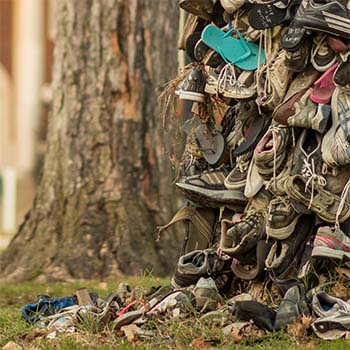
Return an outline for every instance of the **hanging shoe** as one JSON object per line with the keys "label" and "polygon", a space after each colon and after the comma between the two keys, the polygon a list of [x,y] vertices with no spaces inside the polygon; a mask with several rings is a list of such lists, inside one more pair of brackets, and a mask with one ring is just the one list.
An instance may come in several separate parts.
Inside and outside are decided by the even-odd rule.
{"label": "hanging shoe", "polygon": [[284,63],[286,54],[285,51],[280,51],[278,55],[270,65],[265,64],[258,69],[257,74],[257,90],[258,96],[256,102],[259,106],[267,108],[269,110],[274,110],[282,101],[285,96],[287,90],[292,76],[292,72],[287,69]]}
{"label": "hanging shoe", "polygon": [[325,72],[332,66],[336,63],[336,57],[335,53],[329,46],[327,40],[327,35],[323,34],[316,34],[313,39],[313,46],[311,52],[311,60],[310,58],[311,63],[316,70],[320,72]]}
{"label": "hanging shoe", "polygon": [[211,21],[213,18],[213,5],[215,4],[216,0],[179,0],[179,6],[184,10],[190,13],[207,20]]}
{"label": "hanging shoe", "polygon": [[332,126],[325,135],[322,142],[322,156],[325,163],[331,166],[340,166],[350,164],[350,132],[349,134],[350,126],[350,96],[348,93],[341,90],[337,87],[333,93],[331,106],[332,108]]}
{"label": "hanging shoe", "polygon": [[288,151],[288,146],[292,140],[291,128],[279,125],[272,125],[265,134],[255,148],[253,157],[259,174],[265,180],[269,180],[273,177],[276,177],[283,167],[285,162]]}
{"label": "hanging shoe", "polygon": [[318,229],[315,239],[314,243],[314,247],[312,251],[312,257],[318,257],[339,259],[341,260],[345,257],[350,258],[350,238],[343,233],[340,228],[332,228],[329,226],[323,226]]}
{"label": "hanging shoe", "polygon": [[237,208],[241,208],[247,203],[247,199],[241,190],[229,190],[225,187],[224,183],[228,173],[227,169],[219,168],[204,172],[202,174],[180,178],[175,184],[178,191],[182,195],[187,199],[197,204],[215,208],[224,206]]}
{"label": "hanging shoe", "polygon": [[202,103],[205,101],[205,96],[204,91],[206,80],[203,72],[201,66],[197,66],[191,68],[185,78],[179,85],[175,92],[180,98],[180,99],[185,100]]}
{"label": "hanging shoe", "polygon": [[225,10],[227,13],[232,14],[235,12],[244,5],[246,1],[244,0],[220,0],[221,5]]}
{"label": "hanging shoe", "polygon": [[325,32],[336,36],[340,36],[349,39],[350,37],[350,31],[349,27],[350,23],[350,11],[340,2],[335,0],[325,3],[317,3],[313,0],[304,0],[301,4],[295,16],[294,20],[295,26],[316,31]]}

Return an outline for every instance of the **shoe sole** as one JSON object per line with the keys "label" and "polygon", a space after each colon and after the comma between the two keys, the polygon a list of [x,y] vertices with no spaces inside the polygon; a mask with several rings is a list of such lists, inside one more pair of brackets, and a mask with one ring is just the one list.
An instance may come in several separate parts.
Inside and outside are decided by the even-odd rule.
{"label": "shoe sole", "polygon": [[205,95],[200,93],[190,92],[184,91],[180,91],[176,94],[183,100],[187,100],[197,102],[204,102],[205,100]]}
{"label": "shoe sole", "polygon": [[217,94],[217,87],[215,86],[210,85],[206,84],[205,87],[205,92],[211,94]]}
{"label": "shoe sole", "polygon": [[349,258],[350,258],[350,253],[346,253],[346,252],[329,248],[325,247],[314,247],[311,255],[313,257],[321,257],[332,258],[342,260],[344,257],[345,256]]}
{"label": "shoe sole", "polygon": [[235,192],[236,196],[234,197],[232,191],[228,190],[224,191],[210,190],[196,186],[191,185],[184,183],[176,183],[175,185],[180,189],[185,190],[191,197],[199,200],[199,202],[203,202],[202,200],[203,198],[209,202],[211,207],[216,204],[217,207],[218,203],[210,203],[213,202],[220,202],[230,204],[244,204],[247,202],[247,198],[242,194],[244,193],[239,193]]}

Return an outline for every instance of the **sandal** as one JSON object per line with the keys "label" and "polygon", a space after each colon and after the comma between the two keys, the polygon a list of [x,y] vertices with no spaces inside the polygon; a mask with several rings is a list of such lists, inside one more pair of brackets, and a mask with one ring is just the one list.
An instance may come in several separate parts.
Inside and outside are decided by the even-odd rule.
{"label": "sandal", "polygon": [[275,0],[271,2],[258,4],[254,4],[254,7],[249,11],[248,15],[248,19],[250,24],[254,29],[261,30],[271,28],[281,24],[284,22],[289,21],[292,17],[296,7],[300,5],[301,0]]}
{"label": "sandal", "polygon": [[[202,39],[204,43],[220,54],[223,59],[228,63],[231,63],[243,70],[255,70],[259,65],[264,63],[266,59],[264,49],[259,50],[259,46],[254,43],[248,42],[244,39],[240,32],[236,29],[232,29],[225,33],[217,27],[213,25],[209,25],[202,31]],[[239,35],[239,40],[231,36],[234,31]]]}

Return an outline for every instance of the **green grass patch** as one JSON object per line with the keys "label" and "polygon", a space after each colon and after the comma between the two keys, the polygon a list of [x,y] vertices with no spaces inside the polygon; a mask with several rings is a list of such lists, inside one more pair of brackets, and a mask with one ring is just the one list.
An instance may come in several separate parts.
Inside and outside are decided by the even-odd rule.
{"label": "green grass patch", "polygon": [[[164,322],[150,321],[145,328],[153,333],[148,337],[134,342],[128,342],[121,332],[105,328],[99,332],[95,332],[91,324],[82,325],[78,327],[78,332],[70,334],[61,334],[54,339],[47,339],[38,327],[28,325],[21,317],[20,310],[23,305],[33,302],[38,294],[47,294],[53,297],[71,296],[78,288],[86,287],[90,291],[97,291],[101,297],[105,297],[111,292],[116,290],[120,280],[110,280],[106,282],[92,281],[77,281],[73,283],[62,283],[40,284],[36,283],[0,284],[0,349],[11,340],[26,349],[68,350],[83,349],[119,350],[184,349],[191,349],[190,344],[197,339],[192,348],[209,348],[239,350],[247,349],[258,350],[341,350],[350,349],[350,342],[344,339],[333,341],[322,341],[314,337],[299,339],[292,338],[283,331],[266,334],[254,335],[236,342],[232,336],[223,334],[221,327],[214,324],[204,324],[195,318]],[[170,281],[166,279],[158,279],[148,275],[140,277],[128,278],[127,282],[133,287],[148,289],[152,286],[166,285]]]}

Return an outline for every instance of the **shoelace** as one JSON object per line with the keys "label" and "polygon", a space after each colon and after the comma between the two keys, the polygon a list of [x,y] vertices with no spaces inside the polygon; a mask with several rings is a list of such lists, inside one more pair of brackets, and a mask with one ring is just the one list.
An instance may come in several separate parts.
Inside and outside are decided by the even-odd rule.
{"label": "shoelace", "polygon": [[[273,60],[271,57],[272,55],[272,34],[271,29],[265,29],[260,36],[259,44],[258,59],[259,63],[261,59],[261,54],[263,47],[265,52],[266,58],[266,63],[258,67],[256,71],[257,90],[258,96],[267,96],[271,92],[272,86],[271,88],[270,76],[271,64]],[[266,78],[264,81],[264,85],[262,90],[259,83],[262,75],[266,70]],[[259,113],[261,114],[260,104],[258,105]]]}
{"label": "shoelace", "polygon": [[309,154],[303,149],[302,144],[300,144],[300,148],[302,152],[305,157],[303,160],[303,166],[301,171],[301,175],[308,178],[308,179],[305,185],[305,189],[304,192],[308,192],[307,191],[311,183],[311,196],[310,201],[308,207],[308,209],[310,209],[313,202],[314,197],[314,193],[315,187],[323,187],[327,184],[326,180],[323,176],[316,173],[315,162],[313,158],[312,157],[318,150],[320,148],[320,144],[311,152]]}
{"label": "shoelace", "polygon": [[228,82],[230,86],[235,86],[239,83],[238,82],[233,64],[229,63],[224,66],[220,72],[218,79],[217,86],[217,94],[222,93],[225,89],[227,82]]}
{"label": "shoelace", "polygon": [[321,56],[325,56],[329,52],[329,48],[326,42],[326,34],[320,36],[319,40],[317,36],[313,40],[316,45],[316,46],[312,51],[311,56],[312,54],[312,59],[314,59],[318,52]]}
{"label": "shoelace", "polygon": [[350,177],[344,188],[340,197],[340,202],[336,213],[335,228],[338,229],[340,224],[339,222],[339,218],[345,206],[346,201],[350,190]]}

